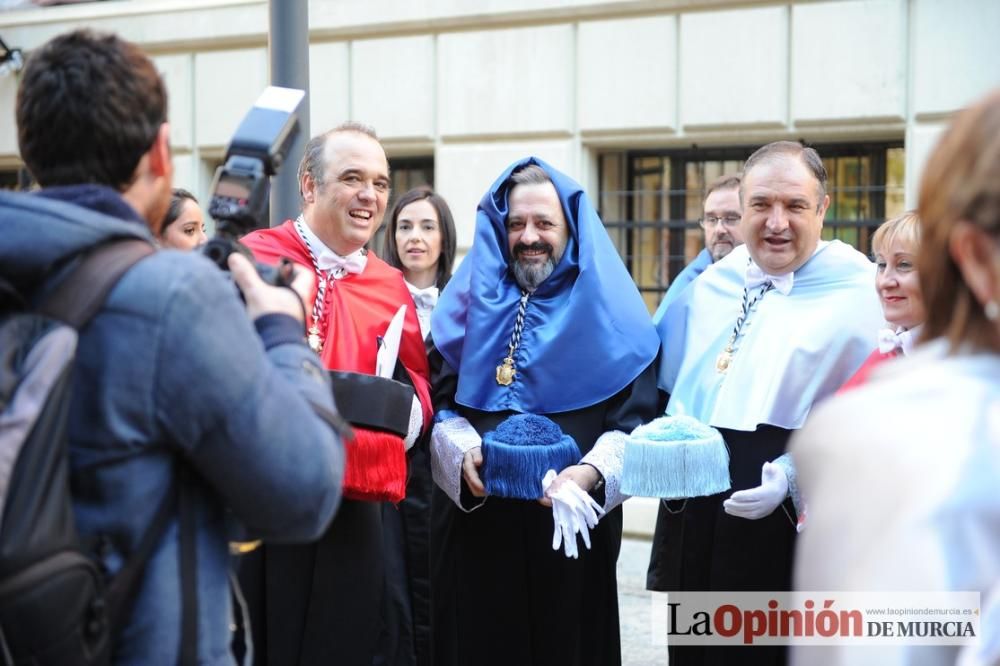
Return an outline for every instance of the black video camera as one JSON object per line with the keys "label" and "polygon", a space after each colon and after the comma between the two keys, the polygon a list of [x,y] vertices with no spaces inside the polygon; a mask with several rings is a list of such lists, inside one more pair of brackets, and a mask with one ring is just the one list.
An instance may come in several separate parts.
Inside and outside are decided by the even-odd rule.
{"label": "black video camera", "polygon": [[[252,253],[237,240],[250,231],[266,225],[271,176],[280,168],[299,129],[297,111],[305,93],[301,90],[271,86],[266,89],[239,125],[227,149],[224,163],[216,170],[208,212],[216,224],[216,234],[202,249],[202,253],[224,270],[228,270],[227,259],[235,251],[253,261]],[[267,283],[288,286],[291,276],[291,263],[284,261],[278,267],[256,264],[258,272]]]}

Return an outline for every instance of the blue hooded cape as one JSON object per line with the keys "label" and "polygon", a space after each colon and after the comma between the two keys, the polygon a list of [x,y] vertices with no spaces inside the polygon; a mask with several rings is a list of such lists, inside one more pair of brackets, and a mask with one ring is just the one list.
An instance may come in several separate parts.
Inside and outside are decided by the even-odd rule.
{"label": "blue hooded cape", "polygon": [[[642,299],[598,215],[580,185],[538,158],[528,157],[509,166],[481,199],[477,212],[476,234],[471,250],[443,292],[431,318],[432,339],[445,360],[458,374],[457,403],[474,409],[542,414],[565,412],[594,405],[620,392],[652,363],[658,352],[659,340]],[[506,356],[517,313],[520,288],[509,269],[510,256],[506,226],[511,173],[531,163],[540,166],[554,182],[569,229],[569,238],[561,260],[528,301],[521,343],[515,353],[516,379],[509,387],[495,382],[496,368]]]}

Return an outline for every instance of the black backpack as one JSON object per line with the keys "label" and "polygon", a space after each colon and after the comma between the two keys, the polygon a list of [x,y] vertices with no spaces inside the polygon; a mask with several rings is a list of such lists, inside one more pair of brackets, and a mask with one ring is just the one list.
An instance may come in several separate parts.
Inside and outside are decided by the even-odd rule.
{"label": "black backpack", "polygon": [[[0,276],[0,663],[71,666],[109,663],[117,634],[128,616],[147,561],[185,495],[176,482],[157,510],[153,521],[120,571],[110,580],[77,534],[71,502],[68,457],[67,425],[77,333],[95,315],[118,280],[134,264],[155,250],[147,241],[121,238],[95,247],[49,292],[38,309],[30,310],[12,285]],[[182,626],[184,636],[196,637],[196,616],[188,619],[186,611]],[[182,641],[182,663],[188,663],[193,642]],[[195,540],[182,538],[182,560],[194,561],[184,549]],[[180,510],[182,529],[189,511],[183,505]]]}

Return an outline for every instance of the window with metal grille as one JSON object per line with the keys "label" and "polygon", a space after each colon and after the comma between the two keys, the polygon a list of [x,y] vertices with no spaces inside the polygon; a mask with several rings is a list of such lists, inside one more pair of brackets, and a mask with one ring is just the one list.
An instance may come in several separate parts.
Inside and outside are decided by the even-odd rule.
{"label": "window with metal grille", "polygon": [[391,188],[390,198],[387,204],[385,219],[368,244],[368,248],[380,257],[383,246],[384,235],[388,226],[390,213],[397,198],[411,189],[424,185],[433,187],[434,181],[434,160],[432,156],[420,157],[395,158],[389,160]]}
{"label": "window with metal grille", "polygon": [[[640,150],[608,152],[599,157],[599,207],[602,219],[651,312],[656,308],[670,282],[704,247],[703,232],[697,224],[702,215],[705,187],[719,176],[740,171],[745,161],[758,145],[674,150]],[[872,231],[887,218],[903,212],[904,150],[901,142],[813,145],[822,157],[829,176],[828,193],[832,200],[824,222],[823,238],[847,242],[866,254],[870,253],[869,241]]]}

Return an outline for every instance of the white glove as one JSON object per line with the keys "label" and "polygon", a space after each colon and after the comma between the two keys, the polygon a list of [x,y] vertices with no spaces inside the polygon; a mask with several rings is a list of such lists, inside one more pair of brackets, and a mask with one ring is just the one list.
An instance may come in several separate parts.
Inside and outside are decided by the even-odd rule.
{"label": "white glove", "polygon": [[785,472],[781,467],[770,462],[765,462],[762,468],[761,485],[755,488],[734,492],[729,499],[723,502],[724,511],[731,515],[753,520],[759,519],[770,515],[784,500],[788,494],[788,482]]}
{"label": "white glove", "polygon": [[562,544],[566,557],[578,559],[578,547],[576,537],[576,518],[574,512],[564,502],[553,500],[553,509],[554,531],[552,548],[557,551]]}
{"label": "white glove", "polygon": [[[600,518],[605,514],[603,507],[598,503],[586,492],[581,489],[575,482],[570,480],[563,484],[557,494],[561,494],[563,488],[567,488],[570,493],[577,498],[577,514],[587,526],[588,528],[592,529],[596,527]],[[588,538],[585,534],[584,539],[589,549],[589,542]]]}
{"label": "white glove", "polygon": [[[554,528],[552,548],[557,551],[562,544],[566,556],[576,559],[579,555],[576,535],[580,534],[589,550],[591,546],[589,530],[596,527],[600,517],[604,515],[604,509],[597,503],[573,481],[569,480],[563,483],[556,492],[548,496],[552,503]],[[549,470],[542,481],[543,492],[548,490],[556,476],[555,470]]]}

